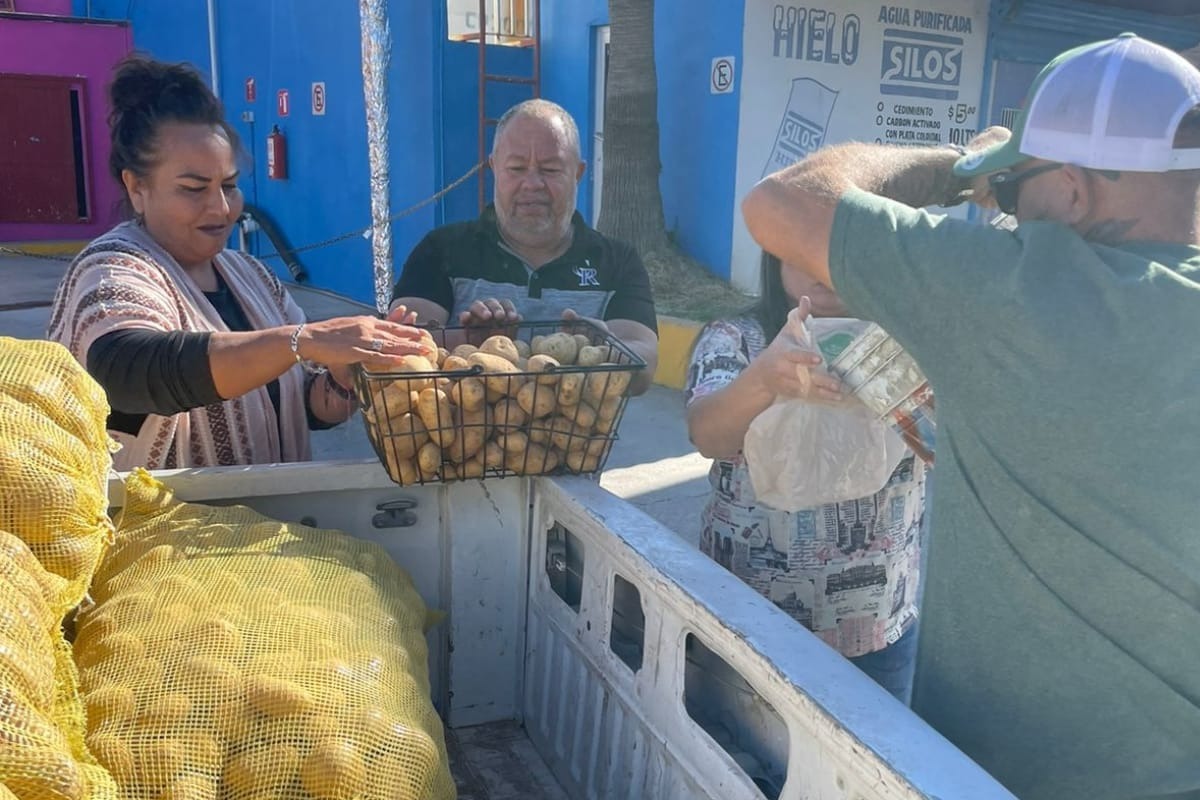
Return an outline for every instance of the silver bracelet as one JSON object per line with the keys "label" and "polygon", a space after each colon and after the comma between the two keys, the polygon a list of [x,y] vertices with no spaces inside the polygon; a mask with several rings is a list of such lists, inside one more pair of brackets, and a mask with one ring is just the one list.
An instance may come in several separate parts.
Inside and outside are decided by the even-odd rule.
{"label": "silver bracelet", "polygon": [[299,339],[307,323],[301,323],[295,328],[290,337],[290,348],[298,363],[303,361],[303,359],[299,352]]}

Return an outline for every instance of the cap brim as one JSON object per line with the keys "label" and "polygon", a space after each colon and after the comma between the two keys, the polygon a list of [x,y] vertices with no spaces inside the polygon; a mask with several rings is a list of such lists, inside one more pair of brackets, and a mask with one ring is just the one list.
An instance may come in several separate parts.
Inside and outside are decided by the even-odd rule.
{"label": "cap brim", "polygon": [[962,177],[973,177],[992,173],[1008,169],[1029,158],[1019,152],[1015,135],[1006,141],[977,152],[970,153],[959,158],[953,166],[953,174]]}

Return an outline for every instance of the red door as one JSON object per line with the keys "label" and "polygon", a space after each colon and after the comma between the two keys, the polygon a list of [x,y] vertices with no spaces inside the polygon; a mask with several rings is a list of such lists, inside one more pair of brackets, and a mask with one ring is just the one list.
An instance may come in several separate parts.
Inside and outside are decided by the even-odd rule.
{"label": "red door", "polygon": [[0,74],[0,222],[74,223],[85,220],[88,215],[86,186],[83,162],[81,83],[78,79]]}

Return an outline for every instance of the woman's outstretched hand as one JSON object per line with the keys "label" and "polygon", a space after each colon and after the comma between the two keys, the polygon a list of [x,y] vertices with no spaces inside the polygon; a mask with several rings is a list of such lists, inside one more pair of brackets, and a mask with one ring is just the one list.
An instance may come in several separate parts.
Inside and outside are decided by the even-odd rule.
{"label": "woman's outstretched hand", "polygon": [[[304,359],[332,367],[360,363],[369,370],[385,371],[398,365],[404,356],[417,355],[436,358],[438,348],[428,333],[409,324],[366,316],[335,318],[307,324],[299,337],[299,352]],[[397,314],[392,317],[415,322],[415,313]]]}

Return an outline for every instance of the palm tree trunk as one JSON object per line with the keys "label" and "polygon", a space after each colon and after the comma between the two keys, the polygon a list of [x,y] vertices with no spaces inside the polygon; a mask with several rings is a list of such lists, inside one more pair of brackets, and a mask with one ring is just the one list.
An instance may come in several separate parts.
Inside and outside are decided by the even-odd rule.
{"label": "palm tree trunk", "polygon": [[654,50],[654,0],[609,0],[610,41],[604,127],[604,157],[601,212],[597,227],[604,233],[633,245],[642,256],[665,247],[667,243],[660,185],[659,132],[657,120],[657,81]]}

